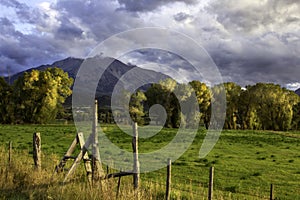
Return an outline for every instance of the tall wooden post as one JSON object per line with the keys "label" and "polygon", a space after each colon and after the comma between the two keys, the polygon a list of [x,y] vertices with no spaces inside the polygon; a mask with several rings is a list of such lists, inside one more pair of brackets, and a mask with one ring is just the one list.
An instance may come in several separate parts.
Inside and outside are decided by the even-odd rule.
{"label": "tall wooden post", "polygon": [[100,160],[100,156],[98,144],[98,134],[97,130],[98,120],[98,103],[96,99],[95,102],[93,112],[93,116],[92,133],[93,137],[92,152],[92,176],[93,180],[99,180],[104,174],[102,166]]}
{"label": "tall wooden post", "polygon": [[212,200],[213,198],[213,183],[214,171],[214,167],[210,167],[209,183],[208,200]]}
{"label": "tall wooden post", "polygon": [[167,173],[166,186],[166,200],[170,200],[171,182],[171,166],[172,162],[171,164],[171,159],[168,159]]}
{"label": "tall wooden post", "polygon": [[33,134],[33,154],[34,164],[36,169],[39,170],[41,169],[41,137],[39,132],[37,132]]}
{"label": "tall wooden post", "polygon": [[[118,199],[120,192],[121,180],[121,176],[119,176],[118,179],[117,191],[116,195],[116,199]],[[120,174],[122,171],[123,170],[120,170]]]}
{"label": "tall wooden post", "polygon": [[270,200],[273,200],[274,198],[273,191],[274,193],[274,186],[272,183],[270,186]]}
{"label": "tall wooden post", "polygon": [[11,142],[10,140],[8,149],[9,153],[9,157],[8,159],[9,165],[10,165],[12,161],[12,140]]}
{"label": "tall wooden post", "polygon": [[133,136],[132,140],[133,156],[133,182],[134,188],[136,192],[136,197],[138,200],[138,191],[137,193],[139,186],[139,177],[140,169],[138,157],[138,126],[136,122],[133,125]]}

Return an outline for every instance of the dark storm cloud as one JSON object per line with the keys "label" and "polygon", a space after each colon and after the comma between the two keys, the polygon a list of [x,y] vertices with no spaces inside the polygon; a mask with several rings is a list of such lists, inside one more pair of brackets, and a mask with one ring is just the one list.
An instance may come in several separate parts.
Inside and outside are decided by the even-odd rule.
{"label": "dark storm cloud", "polygon": [[173,16],[174,20],[178,21],[179,22],[183,21],[189,18],[192,18],[192,16],[186,13],[182,12],[178,13],[177,14]]}
{"label": "dark storm cloud", "polygon": [[73,23],[68,20],[70,19],[64,18],[63,21],[57,30],[55,37],[56,37],[63,40],[72,40],[76,38],[81,38],[83,31],[83,30],[78,27]]}
{"label": "dark storm cloud", "polygon": [[242,51],[238,52],[233,52],[229,47],[225,46],[219,46],[219,49],[215,48],[208,51],[219,68],[221,73],[224,77],[224,81],[233,81],[243,86],[251,84],[255,84],[257,82],[269,82],[278,83],[284,85],[288,83],[299,82],[300,66],[299,67],[300,58],[291,54],[287,52],[284,54],[279,56],[278,54],[271,49],[269,49],[261,44],[253,44],[245,42],[245,46]]}
{"label": "dark storm cloud", "polygon": [[47,18],[48,17],[47,14],[42,14],[38,9],[34,9],[30,8],[27,4],[18,2],[19,1],[13,0],[2,0],[1,2],[0,0],[0,4],[5,5],[3,6],[14,8],[18,17],[20,21],[31,24],[37,24],[42,22],[43,18]]}
{"label": "dark storm cloud", "polygon": [[258,1],[252,2],[228,0],[222,1],[214,1],[209,6],[209,12],[216,16],[216,20],[224,30],[216,35],[216,37],[225,38],[224,42],[222,39],[214,44],[214,42],[206,42],[206,46],[212,57],[219,67],[222,74],[227,80],[237,82],[242,85],[253,84],[257,82],[275,82],[283,85],[290,83],[299,82],[300,66],[299,50],[300,42],[299,22],[300,16],[300,9],[299,2],[292,0],[286,1],[282,0],[268,1]]}
{"label": "dark storm cloud", "polygon": [[164,65],[168,65],[173,67],[176,69],[180,68],[184,68],[188,69],[192,68],[191,64],[184,59],[178,55],[174,54],[174,53],[159,49],[142,49],[140,50],[136,50],[134,53],[134,57],[140,59],[138,60],[143,60],[146,62],[150,62]]}
{"label": "dark storm cloud", "polygon": [[31,56],[29,51],[23,51],[19,49],[20,47],[13,43],[2,41],[0,48],[1,55],[15,61],[16,63],[20,65],[24,65],[26,64],[26,60]]}
{"label": "dark storm cloud", "polygon": [[[97,44],[117,33],[135,28],[154,26],[164,27],[184,33],[203,45],[219,67],[225,81],[233,81],[243,85],[270,81],[282,84],[299,82],[300,66],[299,61],[300,49],[300,8],[298,0],[250,1],[222,0],[210,0],[205,7],[199,6],[202,1],[190,0],[120,0],[116,1],[106,0],[58,0],[45,9],[31,7],[19,0],[0,0],[0,5],[11,8],[15,13],[12,18],[8,17],[0,18],[0,75],[7,71],[5,66],[11,66],[10,71],[18,71],[44,64],[50,63],[68,56],[82,57],[87,55]],[[188,65],[183,60],[169,53],[139,51],[132,54],[138,59],[165,65],[170,65],[176,70]],[[142,38],[141,41],[147,40],[152,33],[142,35],[134,35],[127,41],[120,41],[110,48],[117,49],[119,45],[133,45],[136,38]],[[173,5],[179,2],[181,7],[173,9]],[[185,48],[171,41],[176,48]],[[188,20],[188,24],[182,23]],[[163,43],[163,39],[157,38]]]}
{"label": "dark storm cloud", "polygon": [[[32,8],[25,4],[14,0],[12,1],[4,0],[0,3],[7,7],[13,8],[17,16],[12,22],[6,18],[2,18],[0,22],[0,32],[2,36],[0,39],[0,58],[1,66],[11,66],[13,72],[17,72],[30,67],[34,67],[43,64],[51,63],[59,59],[62,59],[68,56],[82,57],[88,54],[91,49],[101,41],[116,33],[126,30],[132,27],[136,27],[141,26],[142,20],[135,15],[116,11],[119,5],[112,6],[111,1],[106,1],[64,0],[58,0],[57,3],[50,5],[50,10],[43,10],[36,8]],[[24,33],[16,30],[16,23],[21,23],[25,25],[32,24],[30,28],[34,32]]]}
{"label": "dark storm cloud", "polygon": [[299,1],[295,0],[285,0],[263,1],[264,2],[257,1],[250,3],[245,1],[227,0],[221,1],[213,1],[209,8],[210,12],[217,15],[217,21],[221,23],[227,30],[231,31],[238,32],[242,31],[248,33],[262,28],[267,29],[272,25],[275,29],[292,25],[289,23],[299,23],[299,16],[300,10]]}
{"label": "dark storm cloud", "polygon": [[36,9],[30,10],[32,9],[18,9],[16,13],[21,21],[26,22],[24,23],[35,24],[40,24],[42,23],[44,18],[47,18],[48,16],[47,14],[43,14],[39,12],[40,11]]}
{"label": "dark storm cloud", "polygon": [[[0,21],[0,32],[2,37],[0,37],[0,65],[2,69],[2,73],[4,71],[8,71],[6,70],[7,66],[13,66],[17,65],[19,66],[25,64],[26,64],[26,59],[31,56],[27,52],[21,51],[20,47],[18,45],[18,41],[15,40],[15,38],[22,38],[23,34],[18,31],[16,31],[14,26],[12,22],[9,19],[5,18],[1,18]],[[14,72],[17,70],[13,67],[10,71]]]}
{"label": "dark storm cloud", "polygon": [[1,4],[7,7],[11,7],[19,9],[27,9],[29,8],[26,4],[22,3],[17,2],[19,1],[13,0],[1,0],[0,3]]}
{"label": "dark storm cloud", "polygon": [[3,74],[7,74],[7,68],[9,68],[9,73],[14,73],[25,70],[29,67],[34,67],[40,64],[45,64],[49,62],[58,57],[57,52],[59,52],[57,45],[49,39],[41,37],[34,35],[26,35],[16,30],[14,25],[11,21],[6,18],[0,18],[0,31],[1,35],[0,40],[0,65],[2,69]]}
{"label": "dark storm cloud", "polygon": [[8,35],[8,36],[12,34],[16,34],[18,32],[16,32],[13,24],[9,19],[5,17],[6,18],[0,18],[0,27],[1,27],[0,31],[1,35]]}
{"label": "dark storm cloud", "polygon": [[118,0],[118,2],[122,5],[121,9],[124,9],[130,12],[139,12],[152,11],[164,5],[171,3],[178,2],[182,2],[188,4],[192,4],[196,3],[196,0],[150,0],[152,1],[146,0]]}
{"label": "dark storm cloud", "polygon": [[64,15],[60,19],[64,25],[67,21],[64,19],[75,19],[77,20],[86,27],[85,33],[89,38],[93,38],[94,40],[99,42],[104,40],[109,37],[115,34],[135,27],[140,27],[144,26],[144,21],[137,16],[137,15],[133,13],[121,12],[117,11],[118,5],[114,5],[109,1],[103,1],[93,0],[89,1],[83,0],[61,0],[57,2],[54,8]]}

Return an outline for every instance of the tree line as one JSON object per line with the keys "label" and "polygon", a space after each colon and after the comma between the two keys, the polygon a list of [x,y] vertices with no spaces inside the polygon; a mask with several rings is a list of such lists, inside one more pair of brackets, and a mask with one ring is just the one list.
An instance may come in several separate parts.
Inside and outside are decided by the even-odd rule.
{"label": "tree line", "polygon": [[[144,94],[138,102],[136,99],[130,109],[132,115],[137,122],[144,123],[143,116],[147,116],[147,109],[155,104],[159,104],[163,106],[167,113],[166,127],[171,127],[175,128],[182,124],[182,117],[190,119],[183,120],[192,125],[198,119],[207,128],[209,127],[211,112],[211,105],[214,98],[221,91],[221,87],[224,87],[226,94],[226,116],[224,125],[224,129],[241,129],[264,130],[298,130],[300,127],[300,97],[294,92],[273,83],[258,83],[254,85],[250,85],[243,88],[237,84],[232,82],[216,85],[210,88],[206,84],[199,81],[193,81],[188,84],[180,84],[171,79],[167,79],[151,86]],[[193,114],[189,113],[189,116],[185,116],[180,110],[178,99],[182,102],[188,102],[193,91],[195,94],[199,108],[199,112]],[[133,108],[140,108],[138,114]],[[177,98],[173,93],[179,94]],[[138,103],[142,101],[144,103]]]}
{"label": "tree line", "polygon": [[[212,101],[220,92],[223,86],[226,92],[226,116],[224,126],[225,129],[242,129],[265,130],[296,130],[300,129],[300,97],[294,92],[273,83],[258,83],[254,85],[250,85],[243,88],[237,84],[232,82],[217,85],[210,87],[199,81],[192,81],[187,84],[179,83],[172,79],[167,79],[153,84],[145,91],[139,90],[132,95],[125,91],[119,94],[124,97],[130,98],[129,112],[132,119],[142,125],[149,123],[149,108],[155,104],[159,104],[165,108],[166,114],[166,118],[165,127],[176,128],[180,126],[191,126],[200,120],[200,124],[208,128],[210,122]],[[65,101],[72,93],[71,87],[73,83],[73,79],[69,77],[67,73],[58,68],[49,68],[43,71],[33,70],[30,72],[26,72],[11,85],[7,84],[4,78],[0,77],[0,123],[47,123],[53,121],[58,117],[63,119],[65,110],[63,106]],[[191,111],[187,114],[183,112],[179,103],[190,106],[195,103],[199,110],[194,112]],[[108,112],[109,116],[112,116],[111,110]],[[112,123],[113,120],[106,120]],[[98,114],[103,117],[103,113]],[[196,102],[192,100],[196,98]]]}

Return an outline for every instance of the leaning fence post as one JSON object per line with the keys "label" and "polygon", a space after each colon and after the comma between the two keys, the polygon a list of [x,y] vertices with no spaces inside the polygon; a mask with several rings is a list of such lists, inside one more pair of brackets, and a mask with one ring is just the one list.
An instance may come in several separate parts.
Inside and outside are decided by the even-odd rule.
{"label": "leaning fence post", "polygon": [[212,200],[213,196],[213,181],[214,171],[214,167],[210,167],[209,183],[208,200]]}
{"label": "leaning fence post", "polygon": [[170,188],[171,182],[171,160],[169,157],[168,161],[167,172],[166,187],[166,200],[170,200],[170,196],[171,186]]}
{"label": "leaning fence post", "polygon": [[[119,176],[118,180],[117,191],[116,195],[116,199],[118,199],[120,193],[121,179],[122,176]],[[122,171],[123,170],[120,170],[120,174]]]}
{"label": "leaning fence post", "polygon": [[39,170],[41,169],[41,137],[39,132],[37,132],[33,134],[33,154],[34,164],[36,169]]}

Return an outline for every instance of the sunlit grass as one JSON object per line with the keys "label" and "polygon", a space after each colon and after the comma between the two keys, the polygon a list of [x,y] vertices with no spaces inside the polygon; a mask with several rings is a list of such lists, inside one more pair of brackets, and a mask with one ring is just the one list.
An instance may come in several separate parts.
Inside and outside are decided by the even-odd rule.
{"label": "sunlit grass", "polygon": [[[279,199],[298,199],[300,195],[300,169],[300,145],[299,132],[243,131],[223,131],[219,141],[207,157],[200,159],[198,155],[206,130],[199,130],[193,143],[189,148],[172,166],[172,191],[171,195],[173,199],[206,199],[209,167],[215,166],[214,195],[216,199],[268,199],[270,184],[275,184],[275,196]],[[26,125],[18,126],[0,125],[0,152],[1,156],[0,167],[0,199],[115,199],[117,190],[117,179],[112,179],[99,185],[92,187],[87,182],[83,165],[78,168],[68,184],[62,185],[63,174],[57,174],[52,177],[55,166],[60,160],[76,135],[76,128],[72,125]],[[141,174],[141,185],[140,194],[143,199],[164,199],[165,189],[166,168],[157,171]],[[140,152],[151,152],[165,145],[174,138],[177,129],[164,129],[158,134],[150,138],[140,139]],[[32,135],[35,131],[40,132],[42,137],[42,148],[43,154],[42,171],[38,173],[34,171],[32,156]],[[114,125],[105,125],[105,133],[112,142],[125,149],[131,150],[131,137],[123,133]],[[121,184],[121,199],[132,199],[134,194],[132,187],[132,176],[122,178]],[[8,165],[8,141],[13,141],[13,150],[12,163]],[[108,169],[115,172],[119,170]]]}

